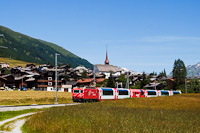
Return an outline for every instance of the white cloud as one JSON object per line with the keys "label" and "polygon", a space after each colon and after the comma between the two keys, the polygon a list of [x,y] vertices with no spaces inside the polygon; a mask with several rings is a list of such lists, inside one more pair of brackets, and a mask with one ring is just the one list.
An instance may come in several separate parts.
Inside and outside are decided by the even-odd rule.
{"label": "white cloud", "polygon": [[194,41],[196,42],[200,42],[200,37],[185,37],[171,36],[154,36],[150,37],[145,37],[141,39],[138,40],[138,42],[152,42],[156,43],[167,42],[175,42],[179,41],[177,42],[186,41],[191,41],[195,42]]}

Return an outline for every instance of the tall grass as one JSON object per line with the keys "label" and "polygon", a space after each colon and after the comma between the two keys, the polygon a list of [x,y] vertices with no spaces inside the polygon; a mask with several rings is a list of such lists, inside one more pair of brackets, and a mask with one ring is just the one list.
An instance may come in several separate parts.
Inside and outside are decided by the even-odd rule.
{"label": "tall grass", "polygon": [[[55,92],[39,91],[0,91],[0,105],[22,105],[39,104],[54,104],[55,102]],[[58,99],[58,103],[72,103],[72,93],[66,92],[58,92],[57,95]]]}
{"label": "tall grass", "polygon": [[191,94],[185,95],[181,95],[169,97],[145,98],[140,98],[128,99],[113,101],[107,101],[96,103],[89,103],[83,104],[76,106],[70,106],[54,108],[49,109],[41,113],[37,114],[33,116],[27,121],[23,127],[24,132],[38,132],[43,133],[50,132],[54,133],[61,132],[72,132],[74,133],[79,132],[92,133],[107,132],[105,133],[111,132],[115,133],[122,132],[179,132],[200,132],[200,125],[199,127],[200,120],[200,94]]}

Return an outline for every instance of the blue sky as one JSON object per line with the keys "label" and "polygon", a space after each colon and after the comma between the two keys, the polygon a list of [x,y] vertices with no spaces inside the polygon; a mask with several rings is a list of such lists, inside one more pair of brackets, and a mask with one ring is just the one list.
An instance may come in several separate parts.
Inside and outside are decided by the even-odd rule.
{"label": "blue sky", "polygon": [[179,58],[185,62],[185,65],[193,65],[200,62],[199,49],[200,51],[200,16],[200,1],[198,0],[113,0],[17,0],[0,0],[1,6],[1,10],[0,25],[5,26],[15,31],[40,39],[57,44],[79,56],[86,59],[93,64],[103,64],[105,60],[106,44],[108,47],[108,55],[110,62],[110,64],[127,68],[132,70],[141,72],[144,71],[149,73],[155,71],[159,73],[165,68],[168,74],[172,71],[174,60]]}

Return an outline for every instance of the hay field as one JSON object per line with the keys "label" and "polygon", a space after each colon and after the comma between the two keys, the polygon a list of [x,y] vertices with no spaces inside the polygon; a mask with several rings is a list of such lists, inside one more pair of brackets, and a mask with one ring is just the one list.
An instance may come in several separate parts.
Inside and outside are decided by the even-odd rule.
{"label": "hay field", "polygon": [[200,94],[183,94],[174,96],[150,98],[138,98],[98,102],[99,103],[87,103],[74,106],[61,107],[48,109],[43,112],[34,115],[27,121],[23,127],[24,132],[37,132],[44,133],[49,132],[53,133],[62,132],[74,133],[76,132],[93,133],[97,133],[101,132],[106,133],[133,133],[137,132],[154,133],[181,133],[185,132],[189,133],[200,132],[200,125],[199,127],[200,120]]}
{"label": "hay field", "polygon": [[6,58],[0,57],[0,63],[9,63],[11,69],[12,68],[18,66],[20,66],[25,67],[27,63],[28,64],[31,64],[28,62],[17,60]]}
{"label": "hay field", "polygon": [[[39,104],[54,104],[55,102],[55,97],[56,93],[55,92],[39,91],[0,91],[0,105],[22,105]],[[58,103],[72,103],[72,93],[64,92],[58,92],[57,95],[58,99]]]}

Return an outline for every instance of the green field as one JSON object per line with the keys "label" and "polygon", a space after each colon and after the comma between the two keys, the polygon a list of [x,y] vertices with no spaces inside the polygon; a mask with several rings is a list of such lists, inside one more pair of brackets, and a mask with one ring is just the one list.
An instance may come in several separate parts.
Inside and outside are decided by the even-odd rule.
{"label": "green field", "polygon": [[162,132],[191,132],[191,133],[200,131],[200,94],[184,94],[180,95],[168,97],[144,98],[139,98],[98,102],[99,103],[88,103],[75,106],[68,106],[64,107],[52,108],[48,109],[41,113],[34,115],[27,121],[23,127],[23,132],[37,132],[44,133],[49,132],[53,133],[62,132],[72,132],[74,133],[79,132],[96,133],[103,132],[107,133],[112,132],[116,133],[127,132],[131,133],[134,132],[154,132],[158,133]]}

